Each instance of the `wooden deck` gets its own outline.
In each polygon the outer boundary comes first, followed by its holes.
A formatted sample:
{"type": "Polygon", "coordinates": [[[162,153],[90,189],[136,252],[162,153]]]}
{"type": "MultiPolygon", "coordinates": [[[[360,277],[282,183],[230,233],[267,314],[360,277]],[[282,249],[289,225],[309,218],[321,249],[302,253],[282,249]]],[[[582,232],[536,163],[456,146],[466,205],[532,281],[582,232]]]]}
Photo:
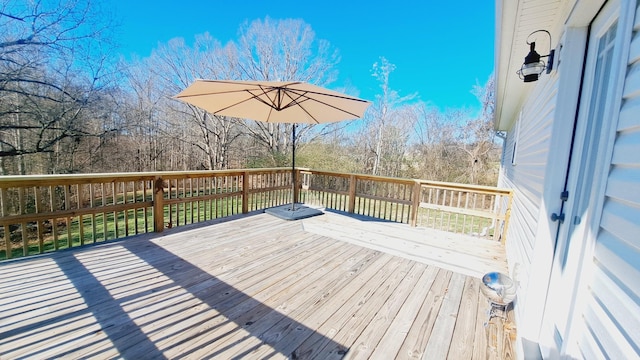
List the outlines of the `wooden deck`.
{"type": "Polygon", "coordinates": [[[176,358],[199,359],[205,358],[374,359],[476,359],[513,357],[511,343],[512,332],[493,321],[486,327],[488,304],[480,291],[480,275],[488,271],[505,271],[504,253],[486,241],[413,228],[403,225],[330,213],[299,221],[285,221],[262,213],[204,226],[172,229],[161,234],[149,234],[131,239],[0,264],[0,359],[29,358],[110,358],[147,359],[176,358]]]}

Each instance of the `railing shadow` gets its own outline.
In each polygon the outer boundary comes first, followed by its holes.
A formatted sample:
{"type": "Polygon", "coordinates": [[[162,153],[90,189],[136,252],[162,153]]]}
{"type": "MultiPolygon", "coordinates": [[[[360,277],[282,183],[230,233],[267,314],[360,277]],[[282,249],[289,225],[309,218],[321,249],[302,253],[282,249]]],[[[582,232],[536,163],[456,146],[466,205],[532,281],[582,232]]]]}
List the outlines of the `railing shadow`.
{"type": "Polygon", "coordinates": [[[354,213],[352,213],[345,211],[338,210],[326,208],[322,211],[332,213],[351,218],[364,222],[368,222],[389,223],[395,223],[399,224],[402,222],[385,219],[378,218],[371,216],[354,213]]]}
{"type": "MultiPolygon", "coordinates": [[[[347,353],[348,349],[292,318],[261,302],[221,279],[212,275],[185,259],[154,243],[154,239],[193,228],[212,225],[208,222],[172,229],[162,234],[146,234],[100,246],[108,249],[112,247],[121,249],[110,255],[99,255],[89,260],[83,260],[84,253],[76,249],[55,254],[51,257],[86,305],[83,309],[69,312],[5,332],[0,331],[0,337],[17,336],[56,324],[68,324],[81,315],[95,319],[94,327],[100,328],[95,334],[103,338],[101,345],[91,341],[92,333],[80,333],[57,351],[58,344],[45,345],[29,355],[52,354],[56,357],[72,356],[91,357],[111,356],[114,351],[124,358],[148,359],[164,359],[170,353],[172,358],[213,358],[232,348],[237,357],[242,357],[265,345],[272,349],[267,358],[278,353],[290,358],[301,358],[301,354],[292,353],[291,346],[282,335],[288,333],[297,339],[303,338],[347,353]],[[111,282],[104,280],[103,270],[109,266],[109,258],[101,264],[100,256],[109,257],[124,270],[112,269],[111,282]],[[286,326],[287,331],[279,334],[270,334],[268,330],[277,325],[278,330],[286,326]],[[249,347],[233,348],[247,339],[251,339],[249,347]],[[127,277],[126,281],[118,282],[117,276],[127,277]],[[83,345],[73,346],[74,340],[83,345]],[[105,334],[111,344],[104,341],[105,334]],[[162,317],[153,314],[167,314],[162,317]],[[118,290],[127,287],[128,291],[118,290]]],[[[216,223],[230,221],[250,214],[216,221],[216,223]]]]}

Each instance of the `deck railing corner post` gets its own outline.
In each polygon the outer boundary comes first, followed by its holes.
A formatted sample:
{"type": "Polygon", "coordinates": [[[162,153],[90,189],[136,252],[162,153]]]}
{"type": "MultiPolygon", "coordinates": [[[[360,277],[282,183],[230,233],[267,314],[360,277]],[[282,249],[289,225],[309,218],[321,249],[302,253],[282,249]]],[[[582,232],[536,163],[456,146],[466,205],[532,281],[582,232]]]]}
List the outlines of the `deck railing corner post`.
{"type": "Polygon", "coordinates": [[[153,206],[154,228],[154,232],[162,232],[164,229],[164,179],[160,176],[156,176],[154,182],[154,191],[153,206]]]}
{"type": "Polygon", "coordinates": [[[246,215],[249,211],[249,175],[248,171],[243,171],[242,176],[243,177],[242,182],[242,213],[246,215]]]}
{"type": "Polygon", "coordinates": [[[414,188],[412,192],[412,196],[411,203],[412,201],[411,209],[410,226],[417,227],[418,211],[420,204],[421,183],[418,180],[414,180],[414,188]]]}
{"type": "Polygon", "coordinates": [[[349,178],[349,199],[348,212],[351,213],[355,213],[356,195],[356,186],[357,178],[355,174],[351,174],[349,178]]]}
{"type": "Polygon", "coordinates": [[[514,194],[513,190],[508,191],[508,196],[507,207],[506,205],[504,220],[502,229],[501,240],[502,245],[506,245],[506,239],[509,223],[513,201],[514,194]]]}

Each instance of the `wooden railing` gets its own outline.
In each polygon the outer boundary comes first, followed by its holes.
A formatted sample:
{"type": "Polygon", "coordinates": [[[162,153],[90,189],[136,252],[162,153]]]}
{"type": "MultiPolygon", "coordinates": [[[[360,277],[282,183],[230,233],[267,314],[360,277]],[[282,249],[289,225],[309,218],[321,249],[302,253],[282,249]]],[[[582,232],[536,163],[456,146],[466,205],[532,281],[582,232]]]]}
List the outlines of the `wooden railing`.
{"type": "Polygon", "coordinates": [[[504,242],[509,218],[512,198],[512,190],[491,187],[410,179],[406,179],[306,170],[301,170],[302,183],[301,200],[309,204],[373,217],[418,226],[495,239],[504,242]]]}
{"type": "Polygon", "coordinates": [[[299,169],[297,190],[292,195],[290,168],[244,170],[65,175],[19,176],[0,177],[0,259],[19,257],[121,238],[147,232],[160,232],[166,229],[290,203],[293,195],[299,201],[312,205],[393,221],[492,238],[503,241],[508,219],[511,197],[509,190],[458,184],[439,183],[420,180],[400,179],[299,169]]]}

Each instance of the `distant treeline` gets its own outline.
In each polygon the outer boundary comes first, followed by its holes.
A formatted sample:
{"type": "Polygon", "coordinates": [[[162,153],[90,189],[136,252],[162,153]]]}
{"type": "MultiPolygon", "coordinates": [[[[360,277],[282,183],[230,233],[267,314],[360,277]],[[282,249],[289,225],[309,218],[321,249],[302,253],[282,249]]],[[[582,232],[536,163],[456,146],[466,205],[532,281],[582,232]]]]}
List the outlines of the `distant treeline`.
{"type": "MultiPolygon", "coordinates": [[[[264,123],[212,115],[171,98],[198,78],[273,80],[300,80],[330,87],[336,76],[339,53],[326,41],[316,39],[310,26],[300,20],[256,20],[241,26],[237,40],[223,45],[208,34],[198,35],[192,45],[179,38],[159,45],[148,58],[125,61],[114,57],[118,44],[112,44],[115,16],[81,1],[43,1],[11,7],[11,0],[2,0],[0,43],[0,175],[218,169],[290,166],[292,125],[264,123]]],[[[371,68],[382,89],[362,120],[319,126],[298,126],[296,165],[315,169],[491,185],[496,184],[500,152],[491,123],[493,115],[493,78],[473,89],[481,105],[479,111],[456,109],[442,112],[410,97],[402,97],[388,86],[395,66],[383,58],[371,68]]],[[[349,94],[351,89],[335,89],[349,94]]]]}

